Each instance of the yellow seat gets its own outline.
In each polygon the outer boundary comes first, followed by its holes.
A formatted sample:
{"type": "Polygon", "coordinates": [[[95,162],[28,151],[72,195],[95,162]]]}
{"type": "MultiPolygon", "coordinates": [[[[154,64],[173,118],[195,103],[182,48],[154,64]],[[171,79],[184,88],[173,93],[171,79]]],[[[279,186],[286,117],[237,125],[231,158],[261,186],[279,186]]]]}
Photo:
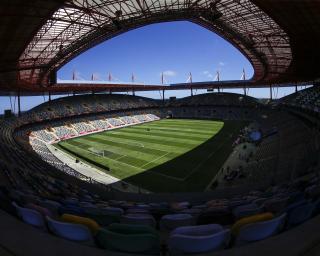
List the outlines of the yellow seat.
{"type": "Polygon", "coordinates": [[[61,221],[68,222],[77,224],[81,224],[87,226],[92,233],[95,234],[97,233],[98,229],[100,229],[100,227],[98,223],[93,220],[92,219],[78,216],[69,214],[63,214],[61,218],[63,220],[61,221]]]}
{"type": "Polygon", "coordinates": [[[232,227],[231,230],[231,234],[235,236],[239,233],[240,229],[244,226],[250,224],[263,221],[271,220],[274,216],[271,212],[266,212],[268,213],[263,213],[254,215],[247,217],[242,218],[235,223],[232,227]]]}

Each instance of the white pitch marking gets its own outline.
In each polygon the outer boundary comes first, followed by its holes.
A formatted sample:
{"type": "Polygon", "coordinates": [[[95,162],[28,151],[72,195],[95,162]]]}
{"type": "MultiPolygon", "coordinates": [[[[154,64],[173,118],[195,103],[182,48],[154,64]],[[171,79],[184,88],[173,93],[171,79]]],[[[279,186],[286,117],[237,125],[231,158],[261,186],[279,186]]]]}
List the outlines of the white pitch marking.
{"type": "Polygon", "coordinates": [[[142,168],[147,165],[149,165],[149,164],[158,160],[164,157],[170,153],[172,152],[168,152],[159,157],[139,167],[142,168]]]}

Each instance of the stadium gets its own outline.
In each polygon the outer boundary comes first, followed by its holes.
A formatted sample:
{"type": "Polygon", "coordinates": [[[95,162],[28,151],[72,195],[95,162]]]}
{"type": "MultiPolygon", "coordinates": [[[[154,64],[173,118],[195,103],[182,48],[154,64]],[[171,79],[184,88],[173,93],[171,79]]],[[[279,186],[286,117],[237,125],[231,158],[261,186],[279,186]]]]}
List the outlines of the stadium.
{"type": "MultiPolygon", "coordinates": [[[[315,0],[276,1],[246,0],[123,0],[119,1],[95,0],[60,0],[32,1],[13,0],[1,2],[0,57],[0,99],[10,99],[11,109],[6,108],[0,119],[0,224],[3,230],[0,236],[0,254],[5,256],[32,255],[241,255],[320,255],[320,236],[316,228],[320,226],[320,62],[320,2],[315,0]],[[252,66],[253,76],[247,80],[244,68],[240,80],[221,80],[218,69],[215,81],[194,81],[190,71],[187,82],[166,83],[163,71],[160,75],[161,84],[138,82],[132,73],[131,83],[112,79],[110,72],[107,80],[98,80],[93,73],[90,80],[79,80],[75,71],[72,80],[59,80],[59,72],[68,64],[98,45],[146,26],[178,21],[188,21],[214,33],[240,52],[252,66]],[[268,97],[261,98],[251,91],[259,89],[268,92],[268,97]],[[24,110],[21,102],[26,99],[33,101],[33,107],[24,110]],[[285,97],[278,96],[278,90],[291,90],[285,97]],[[145,93],[159,93],[160,97],[147,97],[145,93]],[[41,103],[34,101],[38,97],[48,98],[41,103]]],[[[165,73],[174,76],[173,70],[165,73]]]]}

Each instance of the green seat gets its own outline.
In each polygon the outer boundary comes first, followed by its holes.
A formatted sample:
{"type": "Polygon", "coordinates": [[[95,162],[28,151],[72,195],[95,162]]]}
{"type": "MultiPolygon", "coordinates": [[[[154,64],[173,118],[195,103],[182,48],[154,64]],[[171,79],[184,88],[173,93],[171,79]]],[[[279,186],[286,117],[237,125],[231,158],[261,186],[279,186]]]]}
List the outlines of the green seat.
{"type": "Polygon", "coordinates": [[[131,225],[121,224],[111,224],[108,229],[100,229],[97,234],[96,238],[100,246],[105,249],[113,251],[119,251],[131,253],[148,254],[160,254],[160,241],[159,236],[156,231],[152,228],[147,226],[131,225]]]}
{"type": "Polygon", "coordinates": [[[100,226],[105,227],[106,227],[113,223],[119,223],[120,221],[120,217],[115,215],[103,214],[98,215],[94,214],[86,214],[86,216],[96,221],[100,226]]]}
{"type": "Polygon", "coordinates": [[[152,234],[156,236],[159,236],[157,231],[152,227],[151,226],[143,225],[128,224],[112,223],[108,228],[108,230],[113,232],[125,234],[145,234],[147,233],[152,234]]]}

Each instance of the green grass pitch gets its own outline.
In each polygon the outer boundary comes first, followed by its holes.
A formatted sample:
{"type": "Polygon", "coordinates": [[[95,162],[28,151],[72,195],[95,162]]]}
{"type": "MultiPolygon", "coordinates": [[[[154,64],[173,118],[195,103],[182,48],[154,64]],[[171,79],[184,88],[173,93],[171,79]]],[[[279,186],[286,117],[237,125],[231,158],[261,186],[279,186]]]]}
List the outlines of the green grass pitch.
{"type": "Polygon", "coordinates": [[[57,146],[95,166],[109,174],[123,180],[154,192],[174,192],[203,191],[210,183],[232,150],[231,144],[240,129],[244,126],[244,122],[234,121],[224,121],[175,119],[165,119],[157,121],[126,127],[80,137],[60,142],[57,146]]]}

